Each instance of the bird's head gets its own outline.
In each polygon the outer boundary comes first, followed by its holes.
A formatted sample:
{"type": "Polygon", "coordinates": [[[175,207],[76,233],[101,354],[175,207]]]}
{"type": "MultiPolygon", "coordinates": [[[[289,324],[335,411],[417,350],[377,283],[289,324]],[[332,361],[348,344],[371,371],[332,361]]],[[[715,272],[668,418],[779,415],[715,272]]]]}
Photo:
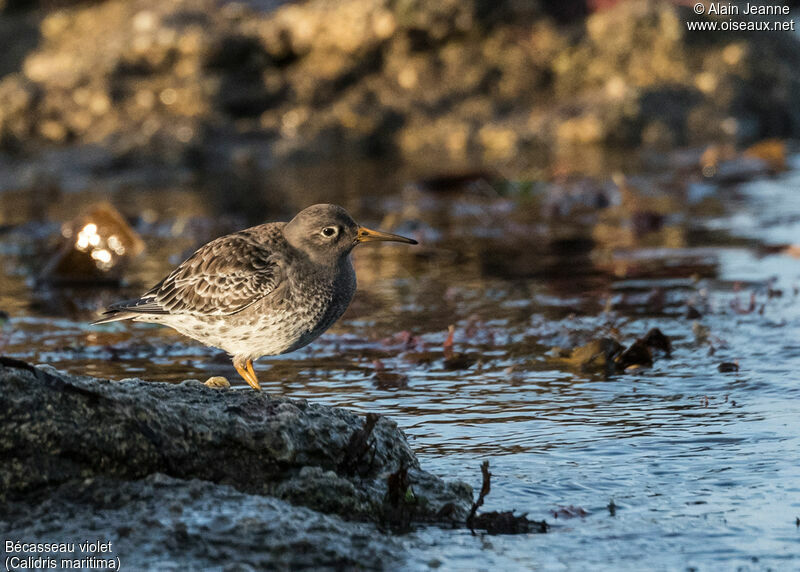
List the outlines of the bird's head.
{"type": "Polygon", "coordinates": [[[415,240],[397,235],[369,229],[358,225],[342,207],[330,204],[317,204],[302,210],[284,227],[284,235],[289,244],[306,253],[312,260],[322,263],[332,263],[349,254],[358,243],[375,241],[392,241],[410,244],[418,244],[415,240]]]}

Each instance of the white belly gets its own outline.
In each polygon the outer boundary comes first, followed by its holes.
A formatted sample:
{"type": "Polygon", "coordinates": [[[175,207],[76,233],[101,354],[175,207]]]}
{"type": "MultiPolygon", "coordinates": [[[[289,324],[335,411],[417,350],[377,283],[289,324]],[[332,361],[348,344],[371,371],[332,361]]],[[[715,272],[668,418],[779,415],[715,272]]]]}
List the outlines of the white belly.
{"type": "Polygon", "coordinates": [[[139,318],[135,320],[154,322],[168,326],[185,335],[207,345],[219,348],[234,356],[238,355],[253,359],[266,355],[276,355],[292,351],[306,345],[318,337],[324,330],[314,332],[313,325],[299,319],[297,315],[289,315],[283,311],[255,317],[251,315],[246,319],[239,319],[228,317],[198,317],[186,315],[148,316],[146,320],[139,318]]]}

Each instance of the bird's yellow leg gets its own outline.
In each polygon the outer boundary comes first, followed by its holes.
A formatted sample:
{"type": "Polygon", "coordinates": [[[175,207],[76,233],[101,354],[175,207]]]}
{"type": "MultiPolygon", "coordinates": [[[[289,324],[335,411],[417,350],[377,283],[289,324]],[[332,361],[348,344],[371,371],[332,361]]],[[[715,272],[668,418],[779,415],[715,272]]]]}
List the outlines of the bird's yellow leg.
{"type": "Polygon", "coordinates": [[[234,366],[243,379],[255,390],[260,391],[262,390],[252,366],[252,360],[247,359],[244,368],[234,360],[234,366]]]}
{"type": "Polygon", "coordinates": [[[246,362],[246,369],[255,383],[255,388],[259,390],[261,389],[258,379],[253,367],[253,361],[249,359],[246,362]]]}

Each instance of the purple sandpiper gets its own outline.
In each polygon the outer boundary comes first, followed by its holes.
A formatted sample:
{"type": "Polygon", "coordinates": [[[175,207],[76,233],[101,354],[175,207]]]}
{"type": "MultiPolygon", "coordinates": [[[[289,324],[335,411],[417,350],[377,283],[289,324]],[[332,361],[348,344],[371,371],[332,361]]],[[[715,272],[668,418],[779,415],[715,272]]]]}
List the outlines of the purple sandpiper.
{"type": "Polygon", "coordinates": [[[373,241],[394,241],[417,245],[416,240],[359,226],[343,208],[328,204],[317,204],[304,209],[289,222],[267,223],[218,238],[204,245],[140,298],[110,305],[96,324],[125,320],[163,324],[207,345],[221,348],[232,356],[234,367],[253,389],[261,390],[252,362],[262,356],[282,354],[296,350],[310,343],[328,329],[346,310],[356,290],[356,278],[350,255],[356,244],[373,241]]]}

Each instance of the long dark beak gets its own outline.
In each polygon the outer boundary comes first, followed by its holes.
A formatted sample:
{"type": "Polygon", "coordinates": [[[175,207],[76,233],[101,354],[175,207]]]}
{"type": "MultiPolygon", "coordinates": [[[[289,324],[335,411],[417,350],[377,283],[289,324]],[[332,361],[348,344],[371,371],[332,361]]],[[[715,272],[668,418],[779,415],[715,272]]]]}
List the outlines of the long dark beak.
{"type": "Polygon", "coordinates": [[[374,241],[392,241],[410,244],[417,244],[419,243],[415,240],[398,235],[374,230],[363,227],[359,227],[356,239],[355,238],[356,243],[360,243],[374,241]]]}

